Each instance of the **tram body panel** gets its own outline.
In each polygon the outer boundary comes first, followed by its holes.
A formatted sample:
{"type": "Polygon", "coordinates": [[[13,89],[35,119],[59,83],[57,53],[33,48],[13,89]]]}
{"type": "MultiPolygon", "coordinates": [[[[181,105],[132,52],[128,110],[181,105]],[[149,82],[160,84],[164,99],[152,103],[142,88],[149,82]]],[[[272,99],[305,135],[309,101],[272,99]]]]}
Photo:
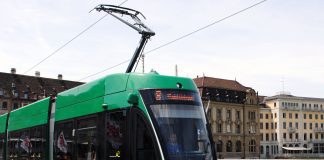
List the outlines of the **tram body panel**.
{"type": "MultiPolygon", "coordinates": [[[[72,159],[168,159],[176,158],[180,160],[185,159],[200,159],[209,155],[208,149],[200,149],[208,147],[210,151],[210,142],[206,138],[205,117],[196,86],[192,80],[188,78],[166,76],[162,76],[154,73],[144,74],[128,73],[126,74],[114,74],[71,89],[58,94],[55,98],[47,98],[19,109],[12,112],[9,118],[8,135],[9,140],[7,152],[7,158],[10,159],[31,157],[38,157],[38,159],[59,159],[66,156],[72,159]],[[178,128],[177,133],[180,144],[185,154],[171,156],[170,152],[167,146],[170,128],[178,128]],[[165,98],[168,94],[177,99],[167,99],[167,101],[156,101],[156,95],[161,92],[165,98]],[[194,99],[195,104],[188,105],[187,100],[191,95],[194,99]],[[191,134],[191,136],[185,136],[185,133],[180,133],[181,127],[186,127],[182,130],[191,134]],[[168,112],[169,116],[156,114],[160,111],[168,112]],[[146,97],[155,98],[154,103],[146,97]],[[33,144],[27,148],[21,144],[28,145],[28,143],[33,144]],[[180,113],[186,111],[187,117],[180,113]],[[201,132],[203,138],[197,139],[201,132]],[[35,137],[33,133],[42,133],[35,137]],[[167,121],[173,121],[177,123],[167,123],[167,121]],[[184,140],[186,139],[192,139],[192,141],[184,140]],[[193,126],[197,126],[194,128],[189,128],[193,126]],[[188,144],[192,142],[196,144],[188,144]],[[26,136],[28,133],[30,137],[26,136]]],[[[5,117],[0,115],[0,123],[5,123],[5,117]]],[[[0,127],[0,140],[2,136],[3,138],[0,127]]]]}
{"type": "Polygon", "coordinates": [[[26,128],[35,127],[33,126],[43,125],[47,124],[48,118],[48,114],[50,102],[50,98],[46,98],[41,100],[23,107],[13,111],[10,113],[8,131],[9,132],[26,128]]]}

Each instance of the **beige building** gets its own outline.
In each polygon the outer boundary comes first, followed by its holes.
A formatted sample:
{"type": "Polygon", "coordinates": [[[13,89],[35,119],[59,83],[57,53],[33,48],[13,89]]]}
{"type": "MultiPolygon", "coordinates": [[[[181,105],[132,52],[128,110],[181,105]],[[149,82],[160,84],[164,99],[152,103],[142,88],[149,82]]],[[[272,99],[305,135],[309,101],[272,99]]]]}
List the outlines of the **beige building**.
{"type": "Polygon", "coordinates": [[[259,158],[260,139],[259,136],[259,118],[258,120],[259,110],[257,94],[252,88],[243,86],[237,81],[206,77],[202,77],[196,78],[194,80],[199,90],[205,107],[208,107],[208,116],[210,123],[214,141],[216,145],[217,154],[219,158],[233,158],[237,159],[242,158],[259,158]]]}
{"type": "Polygon", "coordinates": [[[261,146],[260,150],[261,158],[292,157],[303,157],[308,158],[315,157],[319,158],[324,156],[324,99],[319,98],[301,97],[294,96],[286,93],[264,98],[264,106],[260,110],[260,118],[261,146]]]}

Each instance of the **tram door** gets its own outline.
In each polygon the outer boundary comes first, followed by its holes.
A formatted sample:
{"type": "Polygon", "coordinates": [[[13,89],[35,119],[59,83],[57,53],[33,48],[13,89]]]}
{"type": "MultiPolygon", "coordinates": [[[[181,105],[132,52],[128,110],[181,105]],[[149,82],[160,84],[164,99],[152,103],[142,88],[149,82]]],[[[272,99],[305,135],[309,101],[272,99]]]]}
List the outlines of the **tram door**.
{"type": "Polygon", "coordinates": [[[141,111],[137,108],[132,108],[131,111],[131,121],[132,125],[130,133],[132,134],[131,137],[132,158],[132,159],[141,160],[157,160],[161,159],[161,158],[157,145],[156,139],[153,133],[153,129],[151,128],[149,123],[142,111],[141,111]]]}

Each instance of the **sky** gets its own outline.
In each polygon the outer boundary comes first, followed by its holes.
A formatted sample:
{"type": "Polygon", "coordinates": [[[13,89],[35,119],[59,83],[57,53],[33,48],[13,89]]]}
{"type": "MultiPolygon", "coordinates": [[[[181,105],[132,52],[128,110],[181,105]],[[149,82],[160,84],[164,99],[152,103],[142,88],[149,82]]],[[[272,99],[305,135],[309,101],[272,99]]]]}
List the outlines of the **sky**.
{"type": "MultiPolygon", "coordinates": [[[[153,69],[162,75],[175,75],[175,68],[177,64],[179,76],[192,78],[204,76],[236,80],[245,86],[254,88],[261,95],[272,96],[282,90],[287,91],[296,96],[324,98],[324,1],[318,0],[269,0],[257,6],[164,47],[149,53],[145,57],[145,73],[153,69]]],[[[34,75],[36,71],[40,71],[42,77],[57,78],[57,74],[63,74],[63,79],[76,81],[82,79],[85,83],[109,74],[125,72],[128,63],[113,68],[89,78],[83,79],[90,75],[111,67],[131,58],[140,39],[140,35],[134,30],[110,16],[106,17],[70,43],[58,52],[27,73],[26,71],[52,53],[106,14],[102,12],[89,11],[99,4],[108,4],[119,5],[125,0],[82,0],[46,1],[32,0],[25,1],[13,0],[2,0],[0,4],[0,71],[9,73],[11,68],[16,68],[18,74],[34,75]]],[[[188,0],[184,1],[162,0],[147,1],[141,0],[128,0],[122,6],[140,10],[148,19],[142,21],[157,33],[148,42],[144,52],[153,49],[259,2],[258,0],[188,0]]],[[[136,72],[142,72],[140,63],[136,72]]]]}

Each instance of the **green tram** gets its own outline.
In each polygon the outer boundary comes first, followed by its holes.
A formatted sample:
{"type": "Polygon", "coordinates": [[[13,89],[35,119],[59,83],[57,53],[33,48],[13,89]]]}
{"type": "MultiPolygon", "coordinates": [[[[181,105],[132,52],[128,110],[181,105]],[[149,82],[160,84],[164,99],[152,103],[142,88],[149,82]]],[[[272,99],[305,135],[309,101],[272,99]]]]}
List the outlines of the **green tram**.
{"type": "Polygon", "coordinates": [[[109,75],[105,77],[65,91],[55,96],[47,98],[0,116],[0,160],[209,160],[216,159],[214,144],[211,137],[210,129],[197,88],[192,80],[188,78],[165,76],[160,75],[155,72],[144,74],[131,73],[148,39],[155,33],[142,23],[136,15],[143,15],[135,10],[127,8],[109,5],[100,5],[94,8],[98,11],[105,11],[139,32],[142,36],[141,40],[125,73],[109,75]],[[129,16],[137,23],[132,24],[118,17],[114,13],[129,16]]]}
{"type": "Polygon", "coordinates": [[[154,73],[143,74],[131,73],[123,74],[114,74],[60,93],[55,97],[50,97],[11,112],[0,117],[0,159],[11,160],[64,160],[102,160],[106,159],[121,160],[156,160],[161,159],[197,160],[216,159],[208,128],[206,117],[196,86],[191,79],[178,77],[164,76],[154,73]]]}

